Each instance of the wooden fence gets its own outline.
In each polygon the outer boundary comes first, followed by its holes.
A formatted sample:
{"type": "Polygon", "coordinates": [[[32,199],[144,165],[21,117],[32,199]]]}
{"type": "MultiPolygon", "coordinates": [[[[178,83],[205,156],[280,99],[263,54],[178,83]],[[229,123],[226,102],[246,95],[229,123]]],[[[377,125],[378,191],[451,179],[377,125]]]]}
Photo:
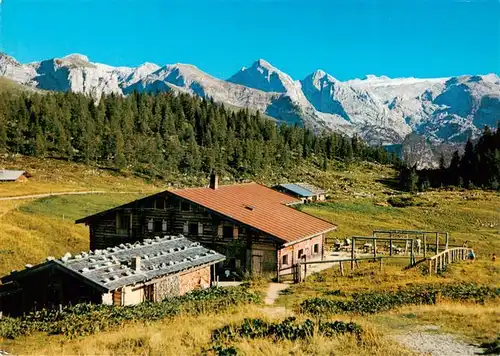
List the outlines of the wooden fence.
{"type": "Polygon", "coordinates": [[[446,265],[454,262],[467,259],[470,252],[473,251],[471,248],[459,247],[455,247],[443,251],[433,256],[428,259],[428,264],[429,276],[433,273],[436,274],[445,269],[446,265]]]}
{"type": "Polygon", "coordinates": [[[333,269],[337,263],[341,276],[345,276],[345,266],[350,264],[352,270],[358,267],[358,261],[368,261],[379,262],[380,270],[384,269],[383,268],[383,260],[389,257],[377,257],[365,257],[350,259],[325,260],[319,261],[311,261],[299,262],[290,267],[280,271],[288,270],[292,270],[290,274],[293,276],[293,282],[298,283],[302,282],[306,279],[308,271],[308,266],[312,265],[321,264],[326,264],[324,263],[332,264],[333,269]]]}

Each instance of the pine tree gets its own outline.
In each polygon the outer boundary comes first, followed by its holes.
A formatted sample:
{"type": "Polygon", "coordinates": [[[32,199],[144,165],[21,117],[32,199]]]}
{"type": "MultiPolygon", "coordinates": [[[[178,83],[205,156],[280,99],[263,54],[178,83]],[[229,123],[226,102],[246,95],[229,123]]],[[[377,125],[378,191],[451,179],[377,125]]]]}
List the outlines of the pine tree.
{"type": "Polygon", "coordinates": [[[121,131],[117,130],[114,133],[114,157],[113,162],[114,166],[120,169],[121,169],[125,168],[126,164],[127,164],[124,152],[124,142],[123,137],[121,131]]]}
{"type": "Polygon", "coordinates": [[[476,171],[477,157],[474,148],[474,146],[470,137],[467,142],[465,147],[465,151],[460,164],[461,174],[464,180],[466,186],[468,186],[474,182],[476,178],[476,171]]]}
{"type": "Polygon", "coordinates": [[[443,153],[441,153],[439,161],[439,169],[442,171],[444,171],[446,168],[445,158],[443,153]]]}
{"type": "Polygon", "coordinates": [[[7,126],[7,122],[4,117],[2,113],[0,111],[0,153],[6,153],[8,150],[8,145],[7,126]]]}
{"type": "Polygon", "coordinates": [[[38,126],[36,129],[35,139],[34,150],[34,155],[37,157],[43,157],[45,156],[46,148],[46,144],[44,136],[40,127],[38,126]]]}
{"type": "Polygon", "coordinates": [[[324,156],[323,157],[322,168],[324,172],[325,170],[325,173],[328,169],[328,160],[326,155],[324,156]]]}
{"type": "Polygon", "coordinates": [[[400,187],[404,190],[411,192],[415,192],[417,190],[418,184],[418,179],[419,181],[418,175],[416,171],[416,167],[411,167],[405,166],[400,170],[399,181],[400,187]]]}

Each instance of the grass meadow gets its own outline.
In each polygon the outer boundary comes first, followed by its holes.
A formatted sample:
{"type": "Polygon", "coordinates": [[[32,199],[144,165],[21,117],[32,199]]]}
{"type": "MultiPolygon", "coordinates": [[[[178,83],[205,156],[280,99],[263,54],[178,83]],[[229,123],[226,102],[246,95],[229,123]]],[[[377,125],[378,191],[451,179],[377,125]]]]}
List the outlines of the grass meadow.
{"type": "MultiPolygon", "coordinates": [[[[491,262],[491,253],[500,253],[500,194],[493,192],[456,190],[435,190],[411,196],[397,191],[391,186],[395,173],[391,168],[367,163],[348,166],[339,163],[334,170],[325,172],[312,168],[301,168],[283,180],[293,181],[305,180],[329,189],[330,197],[327,203],[304,206],[303,211],[335,223],[339,227],[331,236],[342,238],[354,235],[370,235],[373,229],[415,229],[449,231],[452,245],[467,241],[477,252],[478,260],[473,263],[463,262],[451,265],[445,272],[436,276],[428,276],[417,268],[405,270],[398,264],[386,264],[382,273],[377,264],[361,263],[360,268],[341,277],[335,268],[310,276],[306,282],[292,286],[276,301],[282,312],[269,314],[262,305],[254,305],[217,314],[209,312],[198,316],[180,316],[162,321],[124,324],[121,328],[71,340],[61,336],[38,334],[13,340],[0,340],[3,349],[16,354],[49,355],[188,355],[203,354],[210,344],[211,333],[214,329],[252,317],[267,319],[296,315],[300,320],[305,318],[297,309],[300,302],[307,298],[327,296],[338,290],[348,294],[370,291],[392,291],[410,284],[475,283],[500,288],[500,262],[491,262]],[[413,204],[403,208],[390,206],[389,200],[395,197],[408,197],[413,204]]],[[[11,168],[27,168],[34,176],[27,184],[0,185],[0,197],[61,191],[104,190],[109,193],[77,196],[61,196],[32,200],[0,201],[0,275],[22,267],[27,263],[37,264],[49,256],[61,257],[67,251],[76,252],[88,249],[88,231],[85,226],[73,224],[76,219],[130,201],[168,186],[163,183],[152,183],[139,178],[70,163],[47,160],[20,159],[10,164],[11,168]]],[[[344,335],[328,338],[316,336],[306,340],[280,341],[269,339],[237,339],[233,345],[240,355],[410,355],[415,354],[394,341],[389,335],[413,329],[416,325],[438,325],[441,332],[452,333],[471,342],[491,341],[498,336],[500,317],[498,300],[479,304],[453,302],[444,300],[435,305],[413,305],[371,315],[346,314],[330,316],[329,320],[356,321],[365,331],[360,339],[344,335]]],[[[276,183],[275,178],[258,180],[263,183],[276,183]]]]}

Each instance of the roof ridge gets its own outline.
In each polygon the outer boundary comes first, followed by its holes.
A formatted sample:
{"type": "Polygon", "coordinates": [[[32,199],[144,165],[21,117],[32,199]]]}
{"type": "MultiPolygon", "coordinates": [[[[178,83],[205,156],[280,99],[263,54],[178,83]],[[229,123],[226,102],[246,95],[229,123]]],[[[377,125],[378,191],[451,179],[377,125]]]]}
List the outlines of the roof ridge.
{"type": "MultiPolygon", "coordinates": [[[[217,190],[222,188],[226,188],[230,187],[248,185],[257,184],[261,185],[259,183],[255,182],[251,181],[253,182],[245,182],[232,184],[228,184],[224,185],[224,184],[218,186],[217,190]]],[[[170,192],[176,192],[190,190],[197,190],[208,189],[215,190],[208,186],[204,186],[202,187],[191,187],[183,188],[168,190],[170,192]]]]}

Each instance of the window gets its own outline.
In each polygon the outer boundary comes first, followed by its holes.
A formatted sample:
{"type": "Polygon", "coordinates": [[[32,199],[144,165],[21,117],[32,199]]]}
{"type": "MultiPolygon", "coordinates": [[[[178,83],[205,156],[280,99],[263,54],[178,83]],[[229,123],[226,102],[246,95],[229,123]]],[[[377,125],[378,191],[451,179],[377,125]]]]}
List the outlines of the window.
{"type": "Polygon", "coordinates": [[[202,236],[204,233],[204,229],[203,224],[199,222],[198,225],[198,236],[202,236]]]}
{"type": "Polygon", "coordinates": [[[154,222],[153,219],[148,219],[147,226],[148,231],[153,231],[153,226],[154,222]]]}
{"type": "Polygon", "coordinates": [[[131,228],[131,215],[127,215],[119,212],[117,212],[116,219],[116,229],[117,233],[127,233],[130,228],[131,228]]]}
{"type": "Polygon", "coordinates": [[[282,257],[282,265],[288,265],[288,254],[284,255],[282,257]]]}
{"type": "Polygon", "coordinates": [[[314,244],[313,249],[313,253],[315,254],[319,253],[319,244],[314,244]]]}
{"type": "Polygon", "coordinates": [[[226,238],[232,238],[233,236],[233,226],[231,225],[224,225],[223,228],[223,237],[226,238]]]}
{"type": "Polygon", "coordinates": [[[161,220],[154,220],[154,232],[162,232],[163,230],[163,221],[161,220]]]}
{"type": "Polygon", "coordinates": [[[300,259],[304,254],[303,248],[302,250],[301,248],[298,252],[298,258],[300,259]]]}
{"type": "Polygon", "coordinates": [[[191,208],[190,203],[186,202],[187,201],[182,201],[180,207],[181,211],[185,212],[190,211],[191,211],[191,208]]]}
{"type": "Polygon", "coordinates": [[[166,232],[167,230],[168,225],[167,224],[167,220],[162,220],[162,232],[166,232]]]}
{"type": "Polygon", "coordinates": [[[189,223],[189,235],[194,236],[194,235],[198,235],[198,224],[196,223],[189,223]]]}
{"type": "Polygon", "coordinates": [[[166,205],[165,199],[164,198],[160,198],[156,200],[155,204],[155,208],[157,209],[164,210],[166,205]]]}
{"type": "Polygon", "coordinates": [[[189,226],[188,222],[185,222],[183,226],[183,234],[185,234],[185,235],[189,233],[189,226]]]}

